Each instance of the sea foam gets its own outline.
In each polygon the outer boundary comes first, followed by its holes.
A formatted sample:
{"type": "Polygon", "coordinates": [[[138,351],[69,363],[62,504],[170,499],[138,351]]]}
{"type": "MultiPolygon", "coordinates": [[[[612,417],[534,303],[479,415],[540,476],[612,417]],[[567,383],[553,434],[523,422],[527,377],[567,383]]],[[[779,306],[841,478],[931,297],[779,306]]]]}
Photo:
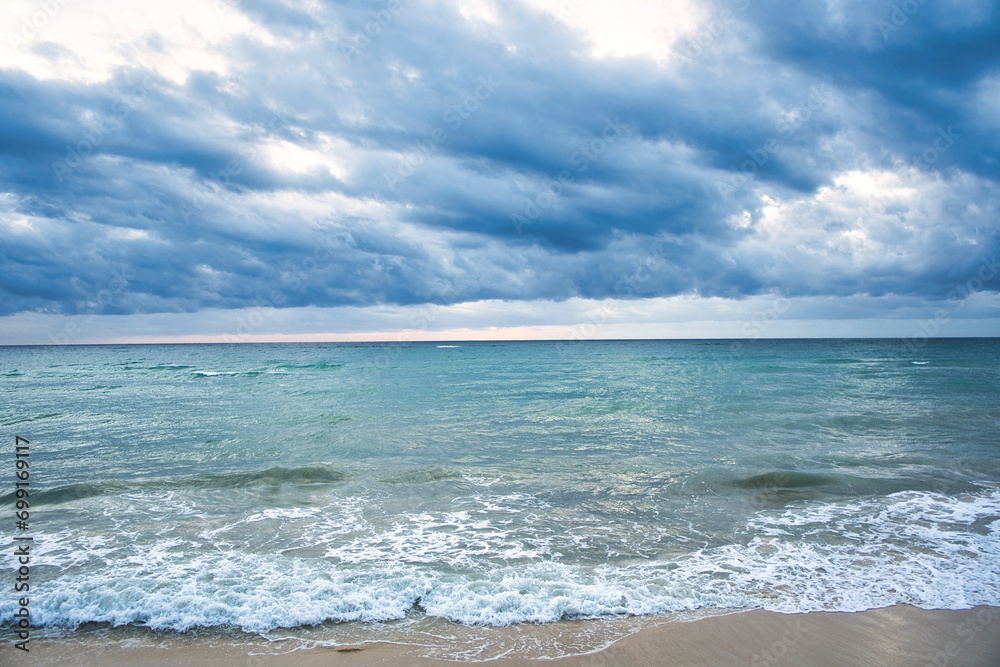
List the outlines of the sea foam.
{"type": "MultiPolygon", "coordinates": [[[[784,612],[856,611],[902,603],[929,608],[966,608],[981,604],[1000,605],[1000,489],[955,497],[923,492],[897,493],[884,498],[835,503],[814,502],[786,510],[757,512],[742,530],[742,540],[718,547],[698,549],[669,560],[588,566],[566,563],[529,540],[515,538],[500,526],[460,511],[440,516],[416,513],[395,529],[346,542],[318,557],[304,558],[243,550],[217,534],[194,539],[167,535],[148,546],[130,546],[128,538],[95,541],[68,528],[34,558],[43,582],[31,600],[34,623],[71,628],[84,623],[134,624],[181,631],[197,627],[233,627],[254,633],[333,621],[389,621],[421,613],[469,625],[497,625],[707,609],[761,608],[784,612]],[[482,568],[470,559],[491,550],[498,556],[508,552],[513,564],[482,568]],[[107,567],[82,569],[101,560],[107,567]]],[[[248,515],[245,522],[313,520],[317,510],[291,508],[248,515]]],[[[14,609],[11,599],[0,600],[0,613],[9,625],[14,609]]],[[[365,522],[348,523],[342,532],[366,532],[365,522]]],[[[10,549],[5,549],[3,567],[11,567],[10,549]]]]}

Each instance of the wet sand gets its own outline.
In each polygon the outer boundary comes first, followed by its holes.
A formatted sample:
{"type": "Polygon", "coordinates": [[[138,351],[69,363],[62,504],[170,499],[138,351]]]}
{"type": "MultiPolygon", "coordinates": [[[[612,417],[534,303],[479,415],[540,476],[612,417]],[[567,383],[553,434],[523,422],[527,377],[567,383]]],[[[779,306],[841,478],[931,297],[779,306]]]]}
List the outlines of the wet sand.
{"type": "MultiPolygon", "coordinates": [[[[750,665],[754,667],[785,665],[872,665],[949,667],[1000,665],[1000,607],[978,607],[971,610],[923,610],[901,604],[890,608],[854,613],[781,614],[757,610],[682,622],[669,618],[636,621],[647,626],[597,652],[551,660],[509,656],[476,664],[506,666],[546,664],[556,666],[643,665],[750,665]]],[[[29,655],[17,650],[7,641],[0,649],[0,665],[52,665],[101,666],[188,665],[195,667],[367,666],[454,665],[459,663],[430,658],[426,647],[383,643],[301,649],[282,653],[281,642],[270,644],[258,640],[236,643],[173,634],[153,640],[128,639],[102,640],[93,636],[70,640],[32,640],[29,655]]],[[[551,633],[553,626],[519,626],[491,629],[500,642],[511,633],[551,633]]]]}

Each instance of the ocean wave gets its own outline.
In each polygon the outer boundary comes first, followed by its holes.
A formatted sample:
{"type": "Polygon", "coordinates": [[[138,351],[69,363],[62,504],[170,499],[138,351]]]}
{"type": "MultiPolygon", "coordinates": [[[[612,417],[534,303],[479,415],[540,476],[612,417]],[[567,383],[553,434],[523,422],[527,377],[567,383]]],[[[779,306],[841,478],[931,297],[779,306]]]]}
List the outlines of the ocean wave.
{"type": "MultiPolygon", "coordinates": [[[[330,622],[392,621],[420,613],[467,625],[496,625],[714,609],[761,608],[784,612],[857,611],[903,603],[926,608],[969,608],[979,604],[1000,605],[1000,489],[984,489],[977,493],[948,496],[926,492],[903,492],[885,497],[837,503],[808,503],[791,509],[756,512],[741,533],[744,540],[712,548],[697,549],[671,559],[587,566],[551,558],[490,567],[448,568],[436,563],[401,562],[390,557],[413,546],[404,540],[390,544],[392,551],[377,550],[355,563],[332,557],[297,557],[237,549],[230,544],[169,536],[150,544],[107,544],[82,533],[62,535],[58,543],[33,555],[33,566],[48,568],[44,584],[32,598],[32,621],[45,626],[73,628],[85,623],[131,624],[180,631],[201,627],[231,627],[254,633],[330,622]],[[94,559],[92,568],[80,559],[94,559]]],[[[320,512],[285,509],[253,518],[304,521],[320,512]]],[[[475,518],[456,513],[448,531],[469,531],[475,518]]],[[[7,626],[13,621],[14,601],[1,599],[0,617],[7,626]]],[[[1,557],[9,562],[10,548],[1,557]]]]}
{"type": "Polygon", "coordinates": [[[63,413],[46,413],[37,415],[17,418],[9,421],[0,422],[0,426],[8,426],[42,420],[55,418],[63,416],[63,413]]]}
{"type": "MultiPolygon", "coordinates": [[[[59,504],[89,497],[162,489],[188,488],[193,489],[230,489],[289,484],[298,485],[333,484],[349,478],[347,473],[327,465],[317,464],[290,468],[278,466],[253,471],[202,474],[163,478],[132,480],[112,480],[64,485],[31,493],[32,504],[38,506],[59,504]]],[[[0,503],[8,502],[13,503],[15,496],[12,492],[0,497],[0,503]]]]}
{"type": "MultiPolygon", "coordinates": [[[[264,369],[224,370],[207,370],[201,369],[191,370],[190,373],[201,377],[240,376],[253,377],[268,374],[273,375],[277,374],[286,375],[298,371],[333,370],[342,368],[345,364],[337,362],[318,362],[309,364],[276,364],[264,369]]],[[[182,366],[177,368],[191,369],[191,366],[182,366]]]]}
{"type": "Polygon", "coordinates": [[[218,371],[196,370],[191,372],[191,374],[203,377],[232,376],[253,376],[260,375],[262,371],[218,371]]]}
{"type": "Polygon", "coordinates": [[[426,466],[408,470],[404,472],[390,477],[384,478],[380,481],[387,484],[422,484],[444,480],[457,479],[462,477],[462,473],[458,470],[448,468],[440,466],[426,466]]]}
{"type": "MultiPolygon", "coordinates": [[[[798,470],[771,470],[758,473],[735,476],[725,471],[714,471],[693,476],[684,487],[690,487],[692,482],[702,484],[705,492],[729,495],[733,493],[748,494],[761,499],[769,498],[773,500],[817,500],[841,497],[859,498],[888,495],[907,491],[928,492],[933,491],[952,494],[973,492],[982,487],[974,483],[957,479],[922,475],[866,476],[841,473],[822,473],[798,470]]],[[[841,466],[855,465],[874,466],[871,461],[858,462],[853,460],[834,457],[841,466]]],[[[903,457],[892,462],[893,467],[903,463],[923,463],[924,459],[917,457],[903,457]]]]}
{"type": "Polygon", "coordinates": [[[276,364],[275,368],[287,370],[335,370],[344,367],[344,363],[340,362],[314,362],[316,363],[304,364],[276,364]]]}
{"type": "Polygon", "coordinates": [[[839,482],[837,476],[794,471],[771,471],[737,479],[732,482],[734,486],[750,489],[792,489],[831,486],[839,482]]]}

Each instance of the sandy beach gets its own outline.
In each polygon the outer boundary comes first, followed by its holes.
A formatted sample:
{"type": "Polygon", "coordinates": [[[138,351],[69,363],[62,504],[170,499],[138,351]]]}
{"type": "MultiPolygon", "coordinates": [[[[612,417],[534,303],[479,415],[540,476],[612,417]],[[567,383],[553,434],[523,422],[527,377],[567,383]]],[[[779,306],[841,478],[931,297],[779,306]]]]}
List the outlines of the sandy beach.
{"type": "MultiPolygon", "coordinates": [[[[818,665],[979,666],[996,665],[1000,651],[1000,607],[979,607],[969,610],[924,610],[902,605],[855,613],[782,614],[757,610],[684,622],[665,618],[596,652],[551,660],[538,660],[524,657],[500,658],[478,664],[512,666],[542,663],[571,666],[624,665],[818,665]]],[[[171,635],[148,641],[86,638],[80,641],[35,640],[27,656],[7,642],[0,651],[0,664],[14,665],[171,665],[264,667],[302,665],[306,666],[335,665],[346,667],[424,665],[453,665],[458,663],[431,658],[424,647],[382,643],[303,649],[274,654],[286,650],[278,643],[267,645],[255,640],[237,644],[171,635]]],[[[495,628],[498,639],[511,632],[551,633],[552,625],[495,628]]]]}

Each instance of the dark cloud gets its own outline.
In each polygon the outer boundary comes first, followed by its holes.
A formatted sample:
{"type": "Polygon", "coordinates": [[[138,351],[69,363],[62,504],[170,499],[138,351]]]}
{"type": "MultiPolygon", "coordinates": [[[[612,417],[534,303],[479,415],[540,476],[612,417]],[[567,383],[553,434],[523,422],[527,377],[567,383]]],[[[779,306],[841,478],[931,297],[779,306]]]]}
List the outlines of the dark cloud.
{"type": "MultiPolygon", "coordinates": [[[[1000,9],[988,2],[911,3],[917,10],[894,16],[894,3],[721,1],[707,8],[708,17],[730,17],[676,44],[683,58],[665,65],[643,56],[592,58],[581,34],[525,5],[500,3],[495,26],[471,24],[447,3],[324,3],[306,12],[275,0],[244,0],[231,6],[272,34],[267,43],[248,33],[225,45],[226,71],[194,70],[180,83],[155,70],[120,67],[99,84],[36,78],[14,64],[0,70],[0,203],[3,312],[181,312],[217,308],[447,303],[485,299],[635,298],[691,294],[737,298],[772,291],[801,296],[910,295],[940,300],[1000,249],[1000,142],[993,105],[1000,99],[1000,9]],[[290,146],[341,166],[302,162],[290,146]]],[[[42,50],[55,60],[66,49],[42,50]]]]}

